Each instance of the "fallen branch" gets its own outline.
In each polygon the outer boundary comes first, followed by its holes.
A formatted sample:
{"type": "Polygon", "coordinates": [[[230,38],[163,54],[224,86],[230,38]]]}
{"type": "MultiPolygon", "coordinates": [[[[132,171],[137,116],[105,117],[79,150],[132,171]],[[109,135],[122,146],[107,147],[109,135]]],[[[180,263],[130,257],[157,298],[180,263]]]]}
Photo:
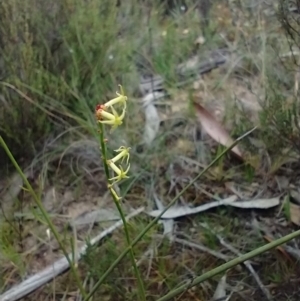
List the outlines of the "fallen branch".
{"type": "MultiPolygon", "coordinates": [[[[21,283],[13,287],[0,296],[0,301],[14,301],[19,299],[27,295],[48,282],[52,279],[64,272],[69,268],[68,260],[64,257],[63,257],[46,268],[40,272],[32,276],[21,283]]],[[[121,220],[102,232],[97,236],[92,239],[89,243],[89,245],[95,245],[105,237],[111,233],[116,229],[123,225],[121,220]]],[[[86,252],[88,245],[84,244],[79,250],[75,257],[74,261],[77,262],[86,252]]],[[[144,207],[142,207],[129,214],[126,218],[126,221],[144,211],[144,207]]],[[[69,256],[72,258],[74,254],[70,252],[69,256]]]]}
{"type": "Polygon", "coordinates": [[[212,250],[205,246],[199,243],[195,243],[184,239],[182,239],[175,237],[174,240],[176,243],[181,244],[185,246],[205,252],[219,259],[226,261],[230,260],[230,257],[217,251],[212,250]]]}
{"type": "MultiPolygon", "coordinates": [[[[193,80],[195,75],[202,75],[208,73],[213,70],[228,62],[230,59],[231,52],[227,49],[216,49],[208,54],[204,60],[200,61],[198,56],[194,56],[187,60],[186,62],[182,63],[176,67],[176,73],[179,78],[179,82],[177,83],[177,87],[184,85],[193,80]]],[[[165,90],[164,85],[164,78],[159,75],[154,75],[152,76],[142,76],[140,80],[139,88],[142,95],[146,95],[146,94],[165,90]]]]}

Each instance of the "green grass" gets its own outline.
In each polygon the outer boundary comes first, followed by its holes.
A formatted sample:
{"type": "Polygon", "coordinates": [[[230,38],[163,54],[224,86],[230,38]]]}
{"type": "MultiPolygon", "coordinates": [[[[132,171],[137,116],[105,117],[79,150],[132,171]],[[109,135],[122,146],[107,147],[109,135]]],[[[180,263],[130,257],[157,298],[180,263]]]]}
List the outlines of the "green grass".
{"type": "MultiPolygon", "coordinates": [[[[294,185],[292,174],[297,168],[299,149],[298,101],[295,89],[296,64],[292,56],[280,58],[281,54],[290,51],[289,44],[293,42],[286,34],[276,16],[266,15],[257,8],[227,6],[216,0],[212,6],[209,29],[205,29],[205,44],[194,44],[195,39],[204,34],[199,13],[192,5],[185,15],[165,16],[158,2],[149,1],[144,5],[137,0],[122,1],[118,8],[115,1],[105,0],[100,1],[64,0],[43,4],[37,0],[12,1],[0,3],[1,18],[0,23],[0,133],[24,171],[31,173],[30,182],[42,201],[48,189],[55,188],[57,201],[56,211],[50,216],[62,239],[62,243],[70,251],[74,234],[68,227],[68,214],[78,214],[97,208],[113,208],[112,200],[108,193],[102,167],[94,109],[95,105],[112,98],[119,84],[123,85],[129,98],[127,117],[122,128],[107,134],[109,155],[122,144],[132,146],[131,178],[120,185],[121,194],[125,195],[124,212],[142,205],[153,208],[153,191],[166,205],[224,149],[201,134],[191,102],[195,99],[216,114],[216,107],[222,112],[220,121],[233,137],[238,137],[254,126],[259,125],[258,129],[239,144],[248,153],[246,162],[237,161],[232,155],[226,155],[193,186],[188,189],[179,201],[193,205],[200,205],[212,199],[200,189],[222,198],[233,193],[225,187],[230,181],[248,198],[273,196],[288,190],[279,191],[274,180],[274,176],[283,175],[294,185]],[[165,79],[164,87],[171,96],[161,101],[157,111],[164,120],[154,141],[140,152],[138,147],[142,141],[145,119],[140,102],[139,82],[141,74],[161,75],[165,79]],[[187,79],[179,78],[175,68],[195,54],[203,61],[210,50],[225,47],[233,50],[232,60],[224,67],[216,69],[199,79],[194,75],[187,79]],[[245,99],[247,108],[240,106],[245,99]],[[262,109],[256,111],[258,103],[262,109]],[[181,81],[187,83],[178,87],[181,81]]],[[[36,209],[31,195],[25,190],[20,193],[6,212],[0,214],[0,291],[3,292],[35,270],[40,270],[62,254],[47,241],[45,221],[36,209]],[[31,218],[25,218],[30,212],[31,218]]],[[[152,229],[134,249],[137,262],[148,250],[152,250],[141,262],[139,266],[149,300],[157,300],[174,288],[224,263],[211,255],[156,237],[162,228],[158,226],[152,229]]],[[[213,250],[228,254],[213,233],[200,227],[200,223],[205,222],[228,242],[244,254],[264,244],[264,237],[250,228],[252,214],[248,211],[225,208],[218,209],[176,221],[176,231],[187,239],[203,244],[213,250]]],[[[91,247],[78,267],[79,279],[86,279],[85,290],[90,291],[97,281],[126,247],[123,231],[116,231],[99,246],[91,247]]],[[[97,291],[95,296],[113,300],[135,300],[138,294],[137,284],[129,259],[125,257],[97,291]]],[[[293,259],[294,265],[276,249],[262,256],[258,256],[254,267],[265,285],[286,282],[297,275],[298,263],[293,259]]],[[[77,293],[78,288],[71,273],[66,273],[47,286],[41,292],[45,299],[56,294],[58,299],[65,294],[77,293]]],[[[219,278],[217,277],[186,291],[181,300],[206,300],[211,298],[219,278]]],[[[233,288],[242,279],[252,293],[256,284],[247,270],[236,267],[228,272],[228,282],[233,288]]],[[[0,173],[8,176],[0,178],[0,192],[12,170],[10,161],[0,147],[0,173]]],[[[143,215],[130,221],[130,236],[133,240],[151,220],[143,215]]],[[[98,233],[110,223],[100,223],[91,229],[83,228],[78,230],[77,237],[81,241],[98,233]]],[[[276,238],[292,231],[290,209],[285,205],[280,217],[290,225],[285,229],[276,226],[276,238]]],[[[279,212],[256,213],[267,227],[276,223],[275,215],[279,212]]],[[[34,293],[29,300],[38,300],[39,295],[34,293]]]]}

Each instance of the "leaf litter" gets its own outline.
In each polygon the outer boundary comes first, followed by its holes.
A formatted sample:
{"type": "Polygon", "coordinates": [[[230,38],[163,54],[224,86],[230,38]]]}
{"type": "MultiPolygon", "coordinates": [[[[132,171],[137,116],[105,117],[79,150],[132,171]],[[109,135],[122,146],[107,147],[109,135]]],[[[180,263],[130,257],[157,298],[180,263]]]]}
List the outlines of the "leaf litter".
{"type": "MultiPolygon", "coordinates": [[[[7,182],[8,182],[5,186],[3,190],[0,194],[1,203],[0,204],[1,208],[0,209],[0,219],[4,211],[6,215],[10,212],[16,200],[22,189],[23,185],[23,180],[19,173],[15,172],[7,182]]],[[[26,172],[25,175],[27,177],[29,176],[29,172],[26,172]]]]}
{"type": "MultiPolygon", "coordinates": [[[[52,279],[59,275],[69,268],[69,264],[66,258],[62,256],[62,258],[54,262],[44,269],[36,274],[31,276],[24,281],[8,290],[3,294],[0,295],[0,301],[14,301],[19,299],[27,295],[48,282],[52,279]]],[[[79,249],[75,254],[75,259],[76,261],[82,258],[82,257],[86,252],[88,245],[94,245],[96,244],[116,229],[122,227],[123,223],[120,219],[119,221],[96,236],[89,241],[89,244],[85,244],[79,248],[79,249]]],[[[134,211],[129,214],[126,218],[128,220],[143,212],[145,208],[141,207],[134,211]]],[[[72,251],[69,255],[70,258],[73,258],[74,254],[72,251]]]]}
{"type": "MultiPolygon", "coordinates": [[[[243,263],[243,264],[249,271],[252,275],[259,287],[264,294],[267,299],[267,300],[271,300],[271,295],[268,289],[264,286],[255,270],[254,269],[250,261],[248,260],[244,262],[243,263]]],[[[221,244],[223,246],[237,256],[241,256],[241,253],[233,246],[228,243],[219,235],[213,231],[211,229],[208,225],[202,223],[201,226],[209,231],[211,231],[217,238],[221,244]]]]}
{"type": "MultiPolygon", "coordinates": [[[[250,209],[267,209],[276,206],[280,203],[279,197],[251,199],[248,195],[247,198],[240,196],[246,196],[243,194],[238,194],[232,191],[235,195],[225,199],[213,202],[192,208],[193,204],[175,207],[167,211],[162,220],[164,227],[164,231],[168,232],[168,226],[165,227],[165,222],[173,222],[173,218],[206,211],[211,208],[225,205],[228,206],[235,206],[239,208],[250,209]],[[168,217],[168,212],[172,213],[168,217]]],[[[158,133],[161,121],[159,109],[154,102],[156,98],[164,97],[166,93],[151,92],[153,84],[148,82],[145,89],[147,88],[148,98],[145,98],[145,115],[146,119],[143,137],[143,142],[150,146],[155,143],[155,139],[158,133]]],[[[232,143],[232,139],[228,133],[230,126],[219,121],[210,111],[215,112],[215,110],[210,110],[204,103],[197,117],[203,128],[210,137],[218,143],[227,146],[232,143]]],[[[196,156],[194,149],[197,142],[197,136],[193,142],[185,134],[180,137],[181,141],[177,137],[179,153],[182,156],[187,155],[190,160],[193,156],[194,161],[198,161],[200,171],[204,168],[199,165],[205,166],[210,157],[205,161],[196,156]]],[[[235,81],[231,81],[232,86],[226,86],[227,92],[242,95],[241,101],[243,107],[249,114],[253,113],[253,119],[257,119],[257,113],[260,109],[257,105],[254,107],[252,106],[253,94],[251,99],[249,93],[245,93],[245,87],[240,92],[238,88],[242,85],[237,85],[235,81]]],[[[90,205],[81,203],[80,206],[85,207],[74,215],[74,221],[78,220],[78,225],[83,225],[88,221],[89,217],[97,218],[99,212],[90,205]]],[[[243,154],[237,145],[232,152],[243,160],[243,154]]],[[[218,183],[212,181],[208,183],[210,184],[213,190],[222,190],[218,183]]],[[[158,89],[161,89],[163,78],[159,76],[154,86],[158,89]]],[[[161,212],[163,209],[162,201],[156,202],[158,210],[153,216],[157,216],[157,212],[161,212]]],[[[182,102],[176,109],[174,101],[174,108],[173,113],[182,113],[182,102]]],[[[221,102],[225,99],[219,99],[217,93],[213,94],[220,106],[226,106],[221,102]]],[[[232,180],[237,182],[241,180],[238,174],[232,180]]],[[[164,194],[159,194],[164,201],[164,194]]],[[[187,169],[183,173],[191,172],[187,169]]],[[[183,183],[179,190],[187,183],[183,183]]],[[[195,128],[189,124],[194,131],[195,128]]],[[[210,80],[205,80],[206,84],[210,80]]],[[[205,88],[209,90],[210,86],[205,88]]],[[[219,91],[223,93],[224,89],[219,91]]],[[[112,221],[114,216],[112,212],[112,221]]],[[[71,205],[71,201],[67,204],[71,205]]]]}
{"type": "MultiPolygon", "coordinates": [[[[202,127],[209,136],[219,143],[226,147],[228,147],[232,145],[234,141],[233,140],[223,126],[220,125],[216,120],[211,113],[210,113],[201,105],[197,103],[193,103],[196,109],[196,113],[198,117],[199,122],[200,122],[202,127]]],[[[231,149],[232,153],[233,151],[239,158],[243,159],[243,155],[238,146],[236,146],[231,149]]]]}
{"type": "Polygon", "coordinates": [[[218,284],[213,296],[212,300],[215,301],[222,300],[226,300],[226,285],[227,287],[226,278],[226,274],[223,276],[222,276],[218,284]]]}
{"type": "Polygon", "coordinates": [[[85,212],[76,217],[75,219],[71,221],[71,225],[74,226],[78,226],[87,225],[95,223],[111,221],[119,220],[120,219],[120,215],[119,214],[116,210],[112,209],[107,209],[104,208],[100,209],[94,210],[90,212],[85,212]]]}
{"type": "Polygon", "coordinates": [[[156,108],[153,102],[157,96],[154,92],[150,94],[146,95],[143,100],[144,104],[145,120],[145,126],[143,136],[143,141],[146,145],[150,146],[153,141],[155,138],[159,130],[160,124],[160,118],[156,108]]]}
{"type": "MultiPolygon", "coordinates": [[[[161,220],[162,225],[163,223],[164,230],[163,235],[167,237],[172,241],[173,237],[174,225],[174,221],[173,219],[170,219],[166,220],[161,220]]],[[[155,203],[158,209],[159,210],[163,210],[165,209],[164,206],[160,200],[155,193],[153,195],[155,203]]]]}
{"type": "MultiPolygon", "coordinates": [[[[191,207],[186,205],[180,206],[181,205],[174,206],[169,209],[162,215],[161,219],[172,219],[207,211],[207,210],[221,206],[232,206],[237,208],[246,209],[267,209],[275,207],[280,204],[280,198],[278,197],[267,199],[260,199],[244,201],[238,201],[237,202],[238,198],[235,194],[231,196],[217,201],[211,202],[195,207],[191,207]]],[[[153,210],[147,213],[149,215],[153,217],[157,217],[163,210],[156,209],[158,210],[153,210]]]]}

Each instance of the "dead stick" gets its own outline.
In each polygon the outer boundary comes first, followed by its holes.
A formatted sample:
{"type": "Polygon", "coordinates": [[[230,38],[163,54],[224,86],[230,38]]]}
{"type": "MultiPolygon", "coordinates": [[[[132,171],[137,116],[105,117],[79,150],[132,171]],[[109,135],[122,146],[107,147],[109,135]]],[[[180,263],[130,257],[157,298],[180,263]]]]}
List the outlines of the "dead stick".
{"type": "MultiPolygon", "coordinates": [[[[34,275],[17,285],[13,287],[0,296],[0,301],[15,301],[27,295],[37,289],[65,271],[69,268],[68,260],[64,257],[63,257],[46,268],[40,272],[34,275]]],[[[92,239],[89,243],[89,245],[94,245],[100,241],[115,230],[123,225],[121,220],[102,232],[97,236],[92,239]]],[[[88,245],[84,244],[75,255],[75,262],[80,259],[86,252],[88,245]]],[[[144,211],[143,206],[129,214],[125,219],[128,220],[144,211]]],[[[70,252],[69,256],[72,258],[74,254],[70,252]]]]}

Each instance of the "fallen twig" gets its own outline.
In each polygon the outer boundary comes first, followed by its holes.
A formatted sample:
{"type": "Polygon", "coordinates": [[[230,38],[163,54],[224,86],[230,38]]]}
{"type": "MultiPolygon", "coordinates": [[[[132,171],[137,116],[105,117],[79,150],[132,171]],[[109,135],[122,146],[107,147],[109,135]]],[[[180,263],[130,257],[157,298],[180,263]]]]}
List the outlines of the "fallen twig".
{"type": "MultiPolygon", "coordinates": [[[[263,284],[260,279],[258,275],[255,271],[250,262],[249,260],[243,262],[243,263],[245,266],[253,276],[253,277],[257,283],[262,292],[264,293],[268,300],[270,300],[272,299],[271,295],[269,291],[263,284]]],[[[223,238],[217,234],[215,233],[204,224],[202,224],[200,225],[206,229],[208,229],[213,232],[221,244],[233,253],[237,255],[237,256],[241,256],[242,255],[236,248],[229,244],[225,242],[223,238]]]]}
{"type": "MultiPolygon", "coordinates": [[[[19,299],[27,295],[48,282],[68,269],[69,265],[67,259],[63,257],[46,268],[40,272],[30,277],[21,283],[13,287],[0,296],[0,301],[14,301],[19,299]]],[[[102,232],[97,236],[90,240],[89,245],[94,245],[100,241],[105,237],[116,229],[123,225],[121,220],[102,232]]],[[[77,262],[85,253],[87,249],[88,245],[84,244],[78,251],[75,255],[74,261],[77,262]]],[[[144,211],[144,207],[142,207],[129,214],[126,218],[127,220],[139,214],[144,211]]],[[[74,254],[70,252],[69,256],[72,258],[74,254]]]]}
{"type": "Polygon", "coordinates": [[[230,260],[230,257],[226,255],[221,253],[214,250],[212,250],[205,246],[201,244],[188,241],[189,240],[181,239],[176,237],[172,239],[175,242],[191,248],[199,250],[203,252],[205,252],[215,257],[223,260],[226,261],[230,260]]]}
{"type": "MultiPolygon", "coordinates": [[[[205,74],[219,67],[227,62],[230,58],[231,52],[227,49],[216,49],[208,54],[208,56],[204,60],[200,61],[198,56],[194,56],[187,61],[181,64],[176,67],[176,73],[181,80],[176,84],[178,88],[191,82],[196,74],[201,75],[205,74]]],[[[142,76],[140,80],[140,86],[139,84],[140,92],[144,95],[158,91],[164,91],[164,79],[161,75],[156,75],[147,77],[142,76]]]]}

